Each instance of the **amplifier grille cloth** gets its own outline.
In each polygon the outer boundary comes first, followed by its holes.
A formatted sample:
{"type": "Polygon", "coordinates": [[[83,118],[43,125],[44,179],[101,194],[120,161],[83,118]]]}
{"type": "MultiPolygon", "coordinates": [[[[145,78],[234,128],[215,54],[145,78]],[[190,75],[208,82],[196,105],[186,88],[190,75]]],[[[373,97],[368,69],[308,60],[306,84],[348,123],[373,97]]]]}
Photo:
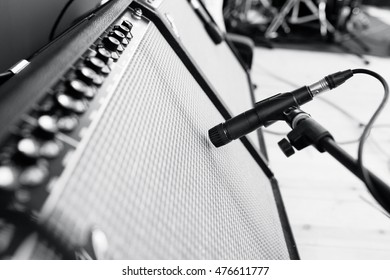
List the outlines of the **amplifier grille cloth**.
{"type": "MultiPolygon", "coordinates": [[[[106,233],[109,243],[108,259],[285,259],[289,257],[270,184],[260,168],[239,141],[218,149],[210,145],[207,136],[208,129],[223,119],[191,75],[156,28],[151,25],[136,52],[96,128],[45,226],[67,241],[76,244],[82,242],[89,228],[96,226],[106,233]]],[[[34,258],[45,258],[35,254],[34,258]]]]}

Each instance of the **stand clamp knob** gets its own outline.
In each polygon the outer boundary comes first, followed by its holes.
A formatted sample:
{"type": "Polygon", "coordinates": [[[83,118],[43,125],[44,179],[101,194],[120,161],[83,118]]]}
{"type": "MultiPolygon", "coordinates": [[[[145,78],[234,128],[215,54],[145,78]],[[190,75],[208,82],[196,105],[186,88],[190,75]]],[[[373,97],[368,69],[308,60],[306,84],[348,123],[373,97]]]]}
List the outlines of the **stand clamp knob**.
{"type": "Polygon", "coordinates": [[[293,147],[289,141],[287,139],[283,138],[282,140],[278,142],[278,145],[282,151],[286,156],[287,157],[289,157],[295,153],[295,151],[293,147]]]}

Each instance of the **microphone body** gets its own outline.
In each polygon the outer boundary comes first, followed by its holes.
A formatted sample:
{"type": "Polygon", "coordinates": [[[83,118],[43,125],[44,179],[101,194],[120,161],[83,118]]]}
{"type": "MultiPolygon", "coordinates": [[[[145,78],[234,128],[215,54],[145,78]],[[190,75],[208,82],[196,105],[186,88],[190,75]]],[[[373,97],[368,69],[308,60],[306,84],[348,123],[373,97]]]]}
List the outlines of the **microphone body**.
{"type": "Polygon", "coordinates": [[[291,107],[298,107],[312,100],[317,95],[322,92],[335,88],[353,75],[352,70],[345,70],[347,71],[340,72],[327,76],[323,79],[309,86],[304,86],[291,92],[281,93],[256,103],[253,108],[216,126],[209,130],[209,136],[211,141],[216,147],[220,147],[257,129],[261,126],[269,124],[275,121],[284,119],[284,112],[291,107]]]}

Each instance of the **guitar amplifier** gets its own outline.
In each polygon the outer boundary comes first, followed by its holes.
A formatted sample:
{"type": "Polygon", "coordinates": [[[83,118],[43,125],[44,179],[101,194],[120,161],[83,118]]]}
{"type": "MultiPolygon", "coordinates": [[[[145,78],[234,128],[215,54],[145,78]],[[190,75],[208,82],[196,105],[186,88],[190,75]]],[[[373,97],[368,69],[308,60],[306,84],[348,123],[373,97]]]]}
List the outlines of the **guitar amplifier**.
{"type": "Polygon", "coordinates": [[[46,259],[69,258],[92,259],[283,259],[296,258],[297,254],[275,180],[260,154],[246,138],[216,150],[207,137],[208,129],[249,105],[251,99],[247,74],[225,41],[211,43],[190,1],[139,1],[119,0],[110,2],[60,37],[31,60],[28,67],[0,87],[0,189],[1,193],[0,224],[0,257],[6,259],[46,259]],[[209,65],[198,56],[202,54],[194,48],[224,56],[231,70],[217,65],[215,54],[211,56],[209,65]],[[194,26],[199,40],[195,48],[187,37],[187,26],[194,26]],[[181,11],[188,22],[178,18],[181,11]]]}

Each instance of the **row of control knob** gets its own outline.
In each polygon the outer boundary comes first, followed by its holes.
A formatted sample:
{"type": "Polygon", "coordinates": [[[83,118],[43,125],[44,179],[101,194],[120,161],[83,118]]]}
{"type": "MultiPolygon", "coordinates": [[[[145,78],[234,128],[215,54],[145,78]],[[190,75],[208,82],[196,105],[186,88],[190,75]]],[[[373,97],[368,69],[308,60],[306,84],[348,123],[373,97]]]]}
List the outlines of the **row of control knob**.
{"type": "Polygon", "coordinates": [[[50,160],[57,158],[64,149],[64,145],[56,136],[60,133],[68,133],[72,131],[78,126],[80,115],[86,112],[90,101],[96,96],[98,89],[104,82],[105,78],[111,71],[111,67],[119,58],[121,54],[129,44],[132,38],[131,30],[133,25],[127,20],[123,20],[121,24],[115,25],[96,45],[93,51],[89,51],[87,56],[79,62],[62,84],[58,86],[53,95],[49,95],[39,106],[33,120],[24,122],[17,135],[13,145],[5,151],[0,150],[0,192],[8,194],[12,194],[21,187],[34,187],[46,184],[49,178],[50,160]]]}
{"type": "Polygon", "coordinates": [[[99,44],[94,52],[94,55],[88,56],[84,61],[84,65],[77,69],[76,74],[77,78],[72,80],[68,81],[66,92],[59,92],[56,97],[57,101],[63,109],[69,110],[77,114],[83,114],[87,109],[88,105],[85,99],[92,99],[96,93],[96,86],[100,86],[104,80],[104,76],[108,75],[111,71],[110,67],[111,63],[117,61],[120,55],[128,45],[132,37],[131,31],[132,25],[130,21],[125,20],[119,25],[115,25],[113,29],[102,40],[102,44],[99,44]]]}
{"type": "Polygon", "coordinates": [[[123,52],[125,47],[127,46],[132,38],[131,29],[132,29],[132,25],[128,20],[124,20],[121,25],[115,25],[112,31],[110,32],[109,32],[108,36],[103,39],[103,43],[105,47],[106,48],[110,51],[115,52],[123,52]]]}
{"type": "Polygon", "coordinates": [[[110,65],[119,59],[119,54],[129,43],[132,36],[130,31],[132,26],[128,20],[124,20],[121,25],[116,25],[108,35],[101,40],[102,44],[99,44],[92,54],[86,58],[76,71],[76,77],[68,81],[65,88],[57,93],[56,98],[57,103],[65,110],[78,114],[82,114],[87,110],[88,106],[86,99],[92,99],[96,93],[96,87],[101,85],[104,81],[104,77],[111,73],[110,65]]]}
{"type": "Polygon", "coordinates": [[[17,190],[19,186],[34,187],[42,184],[47,181],[49,174],[49,160],[57,157],[61,152],[63,148],[63,143],[55,138],[58,128],[55,119],[49,116],[43,115],[37,121],[35,125],[24,126],[22,135],[17,139],[15,147],[11,147],[8,151],[3,151],[1,155],[0,174],[0,190],[11,192],[17,190]]]}

